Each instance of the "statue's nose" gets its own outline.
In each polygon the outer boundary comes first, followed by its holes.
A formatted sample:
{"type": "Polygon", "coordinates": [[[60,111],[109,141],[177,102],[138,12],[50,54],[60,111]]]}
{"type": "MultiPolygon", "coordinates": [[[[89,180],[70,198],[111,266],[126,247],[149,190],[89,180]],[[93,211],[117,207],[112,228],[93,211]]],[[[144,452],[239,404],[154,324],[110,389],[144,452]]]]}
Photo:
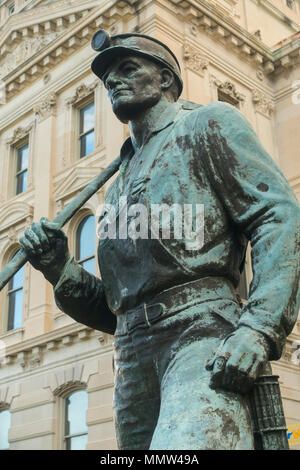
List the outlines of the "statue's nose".
{"type": "Polygon", "coordinates": [[[119,76],[116,72],[112,71],[111,71],[107,77],[105,81],[106,87],[108,88],[112,88],[121,81],[119,76]]]}

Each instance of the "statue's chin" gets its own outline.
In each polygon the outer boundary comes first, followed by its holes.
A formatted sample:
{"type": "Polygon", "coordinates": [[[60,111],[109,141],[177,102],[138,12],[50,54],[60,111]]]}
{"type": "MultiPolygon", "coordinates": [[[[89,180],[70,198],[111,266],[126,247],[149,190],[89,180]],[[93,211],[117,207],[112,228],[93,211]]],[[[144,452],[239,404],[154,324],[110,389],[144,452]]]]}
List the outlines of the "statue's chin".
{"type": "Polygon", "coordinates": [[[154,106],[158,102],[160,97],[155,95],[147,98],[148,99],[137,100],[127,99],[124,97],[120,98],[113,102],[112,107],[114,113],[119,120],[124,123],[128,123],[130,121],[138,120],[142,113],[144,113],[148,109],[154,106]]]}

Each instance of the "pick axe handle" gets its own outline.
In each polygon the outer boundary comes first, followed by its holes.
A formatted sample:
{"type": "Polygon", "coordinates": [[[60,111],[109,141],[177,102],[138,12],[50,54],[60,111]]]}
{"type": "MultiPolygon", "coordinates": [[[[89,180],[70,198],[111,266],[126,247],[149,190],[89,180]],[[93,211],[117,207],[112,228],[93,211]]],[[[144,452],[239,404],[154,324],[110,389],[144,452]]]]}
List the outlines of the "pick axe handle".
{"type": "MultiPolygon", "coordinates": [[[[118,157],[105,169],[87,186],[56,216],[53,222],[57,223],[59,228],[62,228],[84,204],[94,194],[116,173],[119,168],[121,161],[120,157],[118,157]]],[[[25,251],[22,247],[15,255],[2,271],[0,273],[0,292],[3,288],[20,268],[26,263],[28,259],[25,251]]]]}

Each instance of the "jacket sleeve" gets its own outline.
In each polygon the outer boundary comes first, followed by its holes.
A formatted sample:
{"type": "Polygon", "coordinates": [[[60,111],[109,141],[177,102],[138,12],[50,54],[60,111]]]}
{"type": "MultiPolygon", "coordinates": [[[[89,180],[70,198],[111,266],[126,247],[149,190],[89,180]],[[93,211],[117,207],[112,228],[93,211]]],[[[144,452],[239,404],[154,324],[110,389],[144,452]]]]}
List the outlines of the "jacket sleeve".
{"type": "Polygon", "coordinates": [[[93,328],[113,335],[116,327],[116,316],[110,310],[107,304],[104,293],[103,284],[101,280],[86,271],[71,257],[57,283],[54,288],[54,294],[56,303],[59,308],[78,322],[93,328]]]}
{"type": "Polygon", "coordinates": [[[287,335],[290,334],[297,319],[300,300],[299,285],[300,271],[299,267],[300,249],[300,207],[288,183],[278,167],[261,145],[252,127],[240,112],[230,105],[223,103],[214,103],[203,108],[199,123],[200,151],[201,157],[209,178],[229,217],[236,230],[245,234],[251,244],[253,277],[250,287],[249,299],[243,307],[238,326],[245,325],[266,335],[270,345],[270,360],[280,359],[287,335]]]}

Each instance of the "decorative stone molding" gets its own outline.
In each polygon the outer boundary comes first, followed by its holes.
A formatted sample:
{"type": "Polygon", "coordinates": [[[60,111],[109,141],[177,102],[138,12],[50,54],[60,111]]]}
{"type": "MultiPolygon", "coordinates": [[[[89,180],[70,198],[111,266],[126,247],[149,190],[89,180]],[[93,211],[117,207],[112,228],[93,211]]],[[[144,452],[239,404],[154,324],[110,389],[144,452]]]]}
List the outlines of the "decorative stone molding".
{"type": "Polygon", "coordinates": [[[204,75],[204,71],[208,68],[209,62],[196,48],[187,43],[185,43],[183,47],[184,48],[183,52],[183,56],[187,67],[202,76],[204,75]]]}
{"type": "MultiPolygon", "coordinates": [[[[174,12],[176,16],[189,25],[193,25],[197,28],[205,29],[206,33],[209,34],[219,40],[242,58],[248,61],[254,61],[254,63],[262,66],[266,74],[276,73],[276,74],[288,69],[300,60],[299,47],[299,42],[300,32],[295,33],[295,37],[283,46],[279,43],[277,49],[269,47],[262,43],[259,38],[242,28],[237,23],[236,28],[229,14],[220,16],[221,6],[221,1],[210,0],[209,4],[203,0],[196,1],[192,0],[169,0],[174,6],[174,12]]],[[[236,15],[234,8],[232,8],[233,15],[236,15]]],[[[222,0],[223,5],[226,0],[222,0]]],[[[195,35],[195,29],[192,34],[195,35]]]]}
{"type": "MultiPolygon", "coordinates": [[[[58,32],[52,32],[47,35],[36,35],[33,37],[29,37],[11,48],[4,44],[0,50],[1,51],[0,72],[0,78],[4,77],[14,70],[21,64],[31,57],[57,38],[61,34],[65,31],[65,29],[58,32]]],[[[37,73],[39,70],[34,71],[33,70],[31,74],[37,73]]]]}
{"type": "Polygon", "coordinates": [[[83,371],[84,367],[83,364],[78,364],[71,367],[67,367],[61,370],[56,373],[51,377],[49,385],[54,395],[58,396],[62,396],[67,395],[75,389],[81,388],[85,388],[86,384],[83,379],[83,371]]]}
{"type": "Polygon", "coordinates": [[[33,122],[28,125],[29,126],[23,127],[20,126],[15,129],[11,138],[7,139],[6,142],[7,144],[13,146],[15,145],[24,138],[28,136],[29,132],[30,132],[34,125],[34,123],[33,122]]]}
{"type": "MultiPolygon", "coordinates": [[[[47,11],[47,19],[42,21],[36,10],[35,14],[36,18],[28,19],[27,26],[7,33],[3,42],[4,34],[0,35],[0,72],[1,70],[1,56],[5,55],[10,58],[3,64],[2,77],[5,81],[6,89],[6,100],[9,100],[25,87],[47,72],[67,56],[72,54],[86,43],[90,41],[95,31],[100,28],[108,29],[118,21],[126,21],[134,17],[136,12],[134,7],[122,0],[111,2],[107,5],[99,6],[99,2],[95,0],[95,4],[91,1],[67,0],[63,9],[64,2],[60,1],[55,10],[49,6],[52,18],[47,11]],[[59,16],[58,8],[64,13],[59,16]],[[17,56],[12,55],[17,49],[17,56]]],[[[27,12],[19,12],[18,18],[27,19],[27,12]]]]}
{"type": "Polygon", "coordinates": [[[274,110],[275,108],[274,104],[273,103],[264,93],[259,90],[253,88],[252,93],[252,100],[255,106],[255,110],[260,113],[269,118],[274,110]]]}
{"type": "Polygon", "coordinates": [[[26,224],[31,223],[33,219],[34,207],[25,202],[19,201],[13,201],[15,202],[10,202],[5,205],[1,210],[0,217],[0,232],[10,229],[8,233],[8,237],[15,238],[15,228],[11,228],[17,224],[18,224],[24,220],[26,221],[26,224]]]}
{"type": "Polygon", "coordinates": [[[10,227],[9,231],[8,232],[8,238],[9,240],[12,244],[17,242],[18,240],[17,236],[17,232],[15,228],[16,227],[10,227]]]}
{"type": "MultiPolygon", "coordinates": [[[[43,335],[9,346],[5,347],[5,354],[0,359],[0,367],[5,367],[14,364],[18,364],[25,370],[30,370],[34,368],[43,366],[43,358],[46,353],[48,354],[62,347],[69,347],[79,342],[87,340],[94,335],[92,329],[79,324],[74,323],[61,329],[61,331],[55,330],[43,335]]],[[[67,380],[65,377],[59,381],[55,381],[55,384],[52,389],[56,388],[67,381],[68,382],[72,380],[78,380],[78,373],[72,375],[69,371],[66,376],[67,380]]],[[[2,340],[5,344],[5,336],[3,336],[2,340]]]]}
{"type": "Polygon", "coordinates": [[[68,106],[77,104],[78,103],[85,98],[91,94],[99,84],[99,80],[95,80],[91,85],[81,84],[77,87],[75,92],[74,95],[67,99],[66,98],[66,103],[68,106]]]}
{"type": "Polygon", "coordinates": [[[215,87],[225,95],[226,95],[231,98],[234,102],[243,104],[245,101],[245,96],[237,91],[236,86],[232,81],[228,80],[224,82],[221,81],[214,76],[210,76],[210,84],[215,87]]]}
{"type": "Polygon", "coordinates": [[[55,112],[57,99],[56,94],[55,92],[51,92],[45,99],[34,106],[33,111],[40,121],[45,119],[47,118],[55,112]]]}

